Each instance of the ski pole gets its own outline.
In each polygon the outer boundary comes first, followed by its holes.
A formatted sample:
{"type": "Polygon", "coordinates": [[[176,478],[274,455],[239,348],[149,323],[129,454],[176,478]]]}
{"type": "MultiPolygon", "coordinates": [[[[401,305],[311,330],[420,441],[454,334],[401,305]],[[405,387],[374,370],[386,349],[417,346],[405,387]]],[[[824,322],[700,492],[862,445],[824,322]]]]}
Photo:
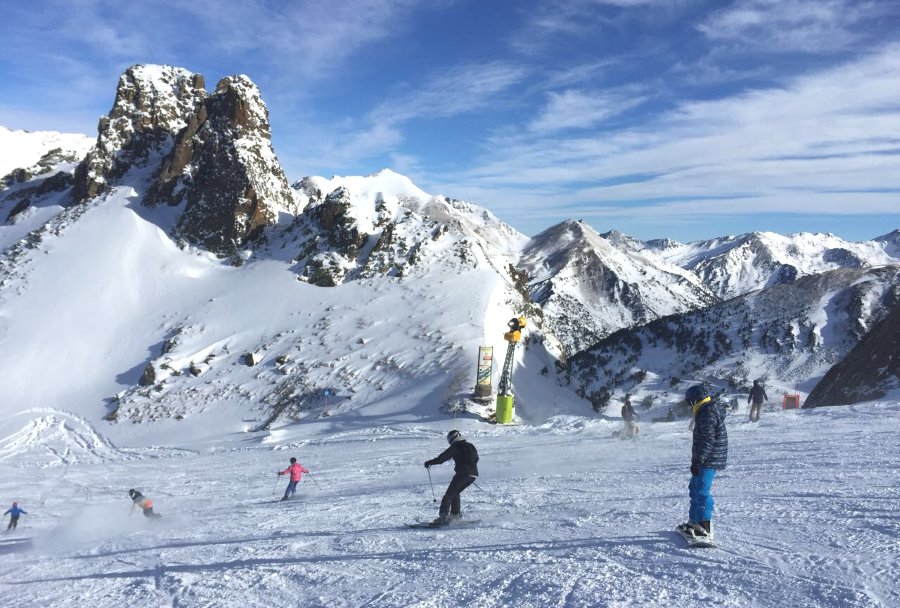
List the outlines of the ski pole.
{"type": "Polygon", "coordinates": [[[312,479],[316,486],[319,487],[317,480],[311,473],[307,472],[307,476],[311,478],[309,479],[312,479]]]}
{"type": "Polygon", "coordinates": [[[473,482],[473,485],[488,496],[491,499],[496,501],[497,499],[491,494],[481,488],[477,483],[473,482]]]}
{"type": "Polygon", "coordinates": [[[432,480],[430,473],[430,468],[426,468],[428,474],[431,490],[433,497],[433,502],[437,502],[432,480]]]}

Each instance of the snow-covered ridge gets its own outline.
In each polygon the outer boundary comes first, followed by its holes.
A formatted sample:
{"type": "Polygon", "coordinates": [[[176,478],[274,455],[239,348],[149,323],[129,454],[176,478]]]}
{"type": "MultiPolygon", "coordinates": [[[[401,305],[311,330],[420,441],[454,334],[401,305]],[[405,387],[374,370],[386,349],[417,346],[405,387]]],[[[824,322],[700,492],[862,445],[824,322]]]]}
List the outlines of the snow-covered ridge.
{"type": "Polygon", "coordinates": [[[647,245],[667,260],[694,272],[715,292],[725,299],[766,287],[791,282],[800,277],[842,268],[851,268],[900,263],[897,246],[887,236],[863,242],[851,242],[831,234],[803,233],[784,235],[768,232],[758,232],[737,236],[731,236],[681,245],[671,242],[652,242],[647,245]]]}
{"type": "Polygon", "coordinates": [[[619,329],[645,323],[663,316],[696,309],[717,301],[716,296],[690,271],[683,269],[618,233],[602,236],[583,222],[571,220],[550,228],[532,239],[524,249],[518,266],[528,272],[528,290],[533,300],[541,305],[549,327],[562,341],[570,354],[587,347],[619,329]]]}
{"type": "Polygon", "coordinates": [[[5,176],[15,169],[32,167],[46,154],[51,150],[58,148],[75,153],[79,158],[83,157],[94,143],[93,139],[85,135],[50,131],[43,131],[33,132],[20,130],[12,131],[0,125],[0,176],[5,176]]]}
{"type": "Polygon", "coordinates": [[[807,394],[830,367],[842,359],[874,325],[900,304],[900,265],[875,268],[840,269],[800,278],[795,282],[757,291],[704,309],[663,318],[643,326],[620,331],[574,357],[569,363],[573,387],[596,402],[606,403],[617,394],[627,392],[678,401],[689,383],[704,382],[726,393],[745,393],[754,379],[762,379],[769,388],[807,394]]]}

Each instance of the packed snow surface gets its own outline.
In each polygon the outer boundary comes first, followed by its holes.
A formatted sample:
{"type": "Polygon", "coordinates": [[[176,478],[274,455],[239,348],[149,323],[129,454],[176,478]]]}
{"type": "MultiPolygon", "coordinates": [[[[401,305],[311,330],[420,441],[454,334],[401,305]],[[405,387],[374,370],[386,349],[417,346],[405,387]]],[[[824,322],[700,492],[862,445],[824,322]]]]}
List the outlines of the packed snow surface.
{"type": "MultiPolygon", "coordinates": [[[[27,412],[3,421],[1,496],[25,508],[18,531],[3,536],[0,581],[5,605],[21,607],[222,606],[384,606],[570,607],[575,606],[900,606],[900,519],[896,508],[900,495],[896,433],[900,419],[899,402],[878,402],[849,407],[765,413],[757,425],[745,421],[746,409],[729,417],[729,468],[714,480],[716,549],[689,549],[672,528],[686,518],[690,436],[686,421],[642,424],[638,440],[613,439],[618,421],[559,415],[538,426],[496,427],[471,419],[439,418],[370,428],[343,424],[338,417],[322,418],[261,433],[238,434],[217,442],[124,449],[102,440],[103,430],[60,411],[27,412]],[[404,524],[436,515],[424,462],[445,448],[444,433],[456,426],[480,449],[480,479],[462,495],[466,525],[440,529],[408,529],[404,524]],[[313,473],[302,480],[296,500],[278,502],[285,481],[273,475],[294,455],[313,473]],[[129,515],[128,489],[134,487],[153,499],[161,520],[129,515]],[[41,441],[77,448],[79,457],[67,459],[38,448],[41,441]]],[[[453,472],[448,464],[430,469],[438,498],[453,472]]]]}

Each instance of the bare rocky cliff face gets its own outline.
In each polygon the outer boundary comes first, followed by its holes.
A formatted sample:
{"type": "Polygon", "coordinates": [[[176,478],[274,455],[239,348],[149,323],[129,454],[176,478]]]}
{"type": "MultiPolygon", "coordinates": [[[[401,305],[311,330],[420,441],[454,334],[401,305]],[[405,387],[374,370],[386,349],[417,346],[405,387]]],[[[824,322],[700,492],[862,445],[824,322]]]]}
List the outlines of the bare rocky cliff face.
{"type": "Polygon", "coordinates": [[[206,97],[186,126],[179,134],[171,152],[166,158],[150,196],[150,205],[162,202],[172,205],[187,203],[174,234],[213,251],[227,252],[258,236],[263,228],[277,223],[279,210],[295,214],[297,210],[286,178],[271,147],[271,135],[267,109],[256,86],[245,75],[223,78],[218,84],[214,93],[206,97]]]}
{"type": "Polygon", "coordinates": [[[162,204],[184,207],[172,235],[220,254],[228,254],[258,236],[264,227],[276,224],[279,211],[297,212],[290,189],[272,148],[268,111],[255,84],[245,76],[224,77],[211,95],[204,90],[204,77],[176,67],[135,65],[128,69],[120,78],[112,111],[99,122],[97,143],[75,171],[73,199],[80,204],[119,185],[129,185],[144,195],[143,203],[150,207],[162,204]]]}

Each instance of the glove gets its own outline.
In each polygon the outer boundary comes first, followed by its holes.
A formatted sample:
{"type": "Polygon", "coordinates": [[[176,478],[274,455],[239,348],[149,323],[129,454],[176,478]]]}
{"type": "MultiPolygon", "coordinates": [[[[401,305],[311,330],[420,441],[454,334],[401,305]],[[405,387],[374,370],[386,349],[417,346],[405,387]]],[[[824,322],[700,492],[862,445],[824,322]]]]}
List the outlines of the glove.
{"type": "Polygon", "coordinates": [[[427,469],[429,469],[432,465],[431,461],[427,461],[424,463],[424,467],[427,469]]]}
{"type": "Polygon", "coordinates": [[[276,474],[277,476],[281,476],[285,474],[282,472],[277,472],[276,474]]]}
{"type": "Polygon", "coordinates": [[[692,463],[690,467],[690,471],[693,476],[699,476],[700,474],[700,467],[699,463],[692,463]]]}

